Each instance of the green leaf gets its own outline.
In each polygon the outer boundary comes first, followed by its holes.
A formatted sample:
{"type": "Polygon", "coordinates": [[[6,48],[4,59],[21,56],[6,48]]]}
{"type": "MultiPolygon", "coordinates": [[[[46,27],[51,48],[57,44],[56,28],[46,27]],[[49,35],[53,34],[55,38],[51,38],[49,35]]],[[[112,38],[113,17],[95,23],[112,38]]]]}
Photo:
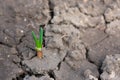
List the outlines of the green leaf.
{"type": "Polygon", "coordinates": [[[38,40],[34,32],[32,30],[32,34],[36,47],[37,48],[41,48],[40,42],[39,39],[38,40]]]}
{"type": "Polygon", "coordinates": [[[33,30],[32,32],[32,36],[36,44],[37,41],[37,38],[33,30]]]}
{"type": "Polygon", "coordinates": [[[34,32],[35,31],[32,31],[32,35],[36,46],[36,50],[41,50],[42,49],[43,39],[43,31],[42,27],[40,27],[39,34],[39,39],[37,38],[34,32]]]}
{"type": "Polygon", "coordinates": [[[36,42],[36,46],[37,48],[41,48],[40,41],[38,39],[36,42]]]}
{"type": "Polygon", "coordinates": [[[40,46],[42,49],[43,39],[43,30],[41,26],[40,28],[39,37],[40,46]]]}

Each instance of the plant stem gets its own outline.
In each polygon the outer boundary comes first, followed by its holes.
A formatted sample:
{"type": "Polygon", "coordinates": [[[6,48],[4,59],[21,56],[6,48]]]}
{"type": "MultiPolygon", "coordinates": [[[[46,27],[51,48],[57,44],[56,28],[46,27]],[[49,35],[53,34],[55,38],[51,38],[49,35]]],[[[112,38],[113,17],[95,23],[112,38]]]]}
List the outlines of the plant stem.
{"type": "Polygon", "coordinates": [[[37,55],[39,59],[40,57],[40,60],[43,56],[43,55],[42,51],[37,51],[37,55]]]}

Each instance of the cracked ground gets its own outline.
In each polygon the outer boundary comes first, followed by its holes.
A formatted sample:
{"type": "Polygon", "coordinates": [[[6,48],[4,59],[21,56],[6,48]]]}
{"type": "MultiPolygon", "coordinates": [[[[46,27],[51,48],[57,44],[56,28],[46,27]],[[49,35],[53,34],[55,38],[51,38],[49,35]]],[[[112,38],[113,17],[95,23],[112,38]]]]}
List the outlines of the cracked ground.
{"type": "Polygon", "coordinates": [[[0,0],[0,80],[120,80],[120,24],[120,0],[0,0]],[[35,44],[32,38],[31,32],[34,31],[38,37],[40,25],[46,25],[43,27],[44,31],[44,42],[42,51],[44,56],[43,55],[43,59],[39,59],[36,55],[35,44]]]}

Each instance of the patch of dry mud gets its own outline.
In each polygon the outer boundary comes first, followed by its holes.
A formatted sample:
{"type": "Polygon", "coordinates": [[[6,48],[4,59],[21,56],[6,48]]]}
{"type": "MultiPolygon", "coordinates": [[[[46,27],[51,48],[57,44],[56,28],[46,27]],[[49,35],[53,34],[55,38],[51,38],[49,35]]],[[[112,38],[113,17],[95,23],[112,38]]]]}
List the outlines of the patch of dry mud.
{"type": "Polygon", "coordinates": [[[24,1],[22,0],[18,1],[12,0],[6,0],[4,1],[0,1],[0,47],[1,45],[0,52],[0,63],[3,65],[0,65],[0,79],[5,80],[106,80],[104,79],[111,80],[119,80],[120,76],[118,72],[119,70],[118,66],[120,65],[118,61],[119,57],[120,49],[120,27],[119,29],[120,17],[119,13],[120,11],[120,1],[118,0],[60,0],[28,0],[24,1]],[[36,54],[34,47],[35,47],[33,40],[31,36],[32,29],[38,35],[39,25],[45,24],[44,31],[44,49],[43,47],[44,59],[37,59],[36,54]]]}

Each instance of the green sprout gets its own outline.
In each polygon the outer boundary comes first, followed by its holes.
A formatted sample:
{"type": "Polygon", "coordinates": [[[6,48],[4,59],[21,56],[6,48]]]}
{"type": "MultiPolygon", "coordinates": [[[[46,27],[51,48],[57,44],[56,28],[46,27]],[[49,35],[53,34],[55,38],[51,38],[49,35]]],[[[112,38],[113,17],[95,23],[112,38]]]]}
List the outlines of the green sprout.
{"type": "Polygon", "coordinates": [[[39,38],[37,38],[33,30],[32,32],[32,36],[34,40],[36,47],[34,48],[38,51],[41,51],[43,42],[43,29],[44,28],[40,27],[39,34],[39,38]]]}

